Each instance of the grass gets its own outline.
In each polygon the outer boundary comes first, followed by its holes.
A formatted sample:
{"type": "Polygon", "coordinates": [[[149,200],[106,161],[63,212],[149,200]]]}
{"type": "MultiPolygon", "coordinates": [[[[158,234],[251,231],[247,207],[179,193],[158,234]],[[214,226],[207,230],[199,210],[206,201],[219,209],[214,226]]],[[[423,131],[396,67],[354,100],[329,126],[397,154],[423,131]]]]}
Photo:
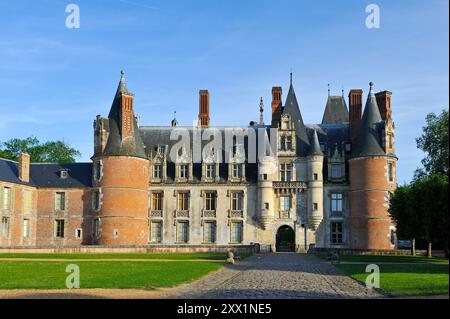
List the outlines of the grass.
{"type": "MultiPolygon", "coordinates": [[[[368,275],[365,271],[368,264],[378,264],[380,271],[380,291],[386,294],[397,296],[420,296],[444,294],[449,294],[449,270],[448,259],[440,258],[429,258],[417,256],[372,255],[340,255],[341,262],[359,262],[362,264],[348,264],[342,263],[335,265],[347,275],[350,276],[364,284],[368,275]]],[[[318,257],[325,258],[325,254],[318,257]]]]}
{"type": "MultiPolygon", "coordinates": [[[[164,287],[170,287],[195,280],[222,267],[224,263],[212,262],[196,262],[180,261],[176,262],[164,261],[145,262],[111,261],[107,262],[95,261],[82,261],[76,263],[80,268],[80,288],[130,288],[147,290],[164,287]]],[[[70,274],[65,272],[66,266],[71,262],[33,261],[0,261],[0,289],[65,289],[65,279],[70,274]]]]}
{"type": "Polygon", "coordinates": [[[182,260],[200,260],[204,259],[213,260],[226,260],[226,253],[146,253],[121,253],[85,254],[74,254],[42,253],[0,253],[0,259],[13,258],[47,259],[66,259],[70,260],[83,259],[159,259],[182,260]]]}

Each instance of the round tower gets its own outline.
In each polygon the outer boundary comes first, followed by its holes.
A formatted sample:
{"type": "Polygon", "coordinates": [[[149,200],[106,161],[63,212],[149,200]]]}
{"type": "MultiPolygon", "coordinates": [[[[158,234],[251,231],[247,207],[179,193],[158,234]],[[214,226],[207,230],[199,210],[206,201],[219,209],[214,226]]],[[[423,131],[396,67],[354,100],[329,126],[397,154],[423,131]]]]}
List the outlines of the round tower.
{"type": "Polygon", "coordinates": [[[389,192],[395,188],[394,172],[396,160],[395,154],[386,151],[381,138],[385,123],[381,117],[373,89],[373,83],[370,83],[370,91],[352,153],[352,157],[349,161],[349,171],[350,191],[349,195],[350,207],[350,247],[354,249],[391,249],[395,248],[391,243],[391,236],[392,222],[388,212],[389,198],[389,192]]]}
{"type": "Polygon", "coordinates": [[[93,156],[94,167],[94,184],[97,188],[96,192],[100,193],[98,206],[99,220],[97,240],[99,245],[118,246],[133,246],[146,245],[148,241],[148,199],[149,165],[139,133],[133,110],[133,94],[128,92],[122,71],[121,80],[108,117],[109,134],[104,151],[93,156]]]}
{"type": "Polygon", "coordinates": [[[321,150],[317,134],[318,133],[314,130],[310,147],[307,157],[307,170],[308,174],[307,178],[308,184],[308,222],[310,227],[315,231],[319,226],[323,219],[323,160],[324,156],[321,150]]]}
{"type": "Polygon", "coordinates": [[[258,208],[259,214],[258,218],[264,230],[269,229],[271,226],[274,219],[274,211],[273,188],[273,182],[277,177],[277,169],[276,158],[272,156],[264,156],[259,159],[258,174],[258,181],[257,185],[258,189],[258,208]]]}

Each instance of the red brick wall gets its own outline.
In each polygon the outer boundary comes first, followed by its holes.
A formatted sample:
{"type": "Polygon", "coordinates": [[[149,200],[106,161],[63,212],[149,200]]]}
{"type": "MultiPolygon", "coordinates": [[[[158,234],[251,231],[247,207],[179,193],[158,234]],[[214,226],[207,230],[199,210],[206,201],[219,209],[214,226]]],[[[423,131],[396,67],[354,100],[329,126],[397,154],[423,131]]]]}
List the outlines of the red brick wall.
{"type": "Polygon", "coordinates": [[[387,157],[378,157],[376,158],[368,158],[352,159],[349,161],[350,183],[350,247],[356,249],[393,249],[389,236],[392,223],[388,211],[388,201],[389,191],[391,187],[388,182],[387,171],[387,157]]]}
{"type": "Polygon", "coordinates": [[[101,224],[100,222],[101,235],[99,239],[99,245],[112,245],[116,246],[125,245],[144,245],[148,243],[148,201],[149,163],[147,160],[129,157],[118,156],[116,157],[106,157],[102,158],[103,168],[103,175],[99,183],[103,197],[100,212],[101,224]],[[113,233],[116,229],[118,233],[118,237],[113,233]]]}

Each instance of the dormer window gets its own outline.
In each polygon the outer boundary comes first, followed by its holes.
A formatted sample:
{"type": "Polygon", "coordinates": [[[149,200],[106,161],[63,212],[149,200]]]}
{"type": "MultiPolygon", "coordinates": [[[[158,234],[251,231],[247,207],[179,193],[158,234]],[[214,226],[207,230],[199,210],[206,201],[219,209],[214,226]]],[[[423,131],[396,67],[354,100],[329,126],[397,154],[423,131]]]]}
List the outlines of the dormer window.
{"type": "Polygon", "coordinates": [[[235,178],[241,178],[242,176],[242,164],[233,164],[232,167],[232,177],[235,178]]]}
{"type": "Polygon", "coordinates": [[[216,177],[215,168],[215,164],[207,164],[206,167],[206,176],[208,179],[212,179],[216,177]]]}
{"type": "Polygon", "coordinates": [[[161,179],[162,177],[162,165],[160,164],[157,164],[153,165],[153,178],[156,179],[161,179]]]}
{"type": "Polygon", "coordinates": [[[69,175],[67,170],[61,170],[60,173],[60,178],[65,179],[69,176],[67,175],[69,175]]]}
{"type": "Polygon", "coordinates": [[[332,179],[338,179],[342,177],[342,165],[340,164],[331,164],[331,175],[332,179]]]}
{"type": "Polygon", "coordinates": [[[189,172],[188,165],[186,164],[181,164],[179,167],[179,177],[182,178],[188,178],[189,174],[189,172]]]}
{"type": "Polygon", "coordinates": [[[282,137],[281,135],[280,146],[280,150],[285,151],[292,151],[292,136],[290,135],[283,135],[282,137]]]}

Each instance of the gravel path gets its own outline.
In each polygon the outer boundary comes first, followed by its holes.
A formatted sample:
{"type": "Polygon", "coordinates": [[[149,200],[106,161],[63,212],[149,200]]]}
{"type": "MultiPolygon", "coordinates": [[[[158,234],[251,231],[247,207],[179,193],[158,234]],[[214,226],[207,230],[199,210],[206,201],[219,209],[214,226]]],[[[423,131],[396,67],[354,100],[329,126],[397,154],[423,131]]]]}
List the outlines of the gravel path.
{"type": "Polygon", "coordinates": [[[226,299],[252,299],[265,298],[270,299],[315,298],[331,298],[335,299],[348,298],[384,298],[380,293],[367,289],[356,281],[345,275],[329,263],[311,255],[288,253],[279,253],[276,254],[255,255],[233,265],[228,265],[217,271],[211,273],[192,283],[180,285],[174,288],[159,289],[154,291],[147,291],[128,289],[87,289],[65,290],[0,290],[0,298],[139,298],[143,299],[148,298],[200,298],[207,299],[211,298],[226,299]]]}

